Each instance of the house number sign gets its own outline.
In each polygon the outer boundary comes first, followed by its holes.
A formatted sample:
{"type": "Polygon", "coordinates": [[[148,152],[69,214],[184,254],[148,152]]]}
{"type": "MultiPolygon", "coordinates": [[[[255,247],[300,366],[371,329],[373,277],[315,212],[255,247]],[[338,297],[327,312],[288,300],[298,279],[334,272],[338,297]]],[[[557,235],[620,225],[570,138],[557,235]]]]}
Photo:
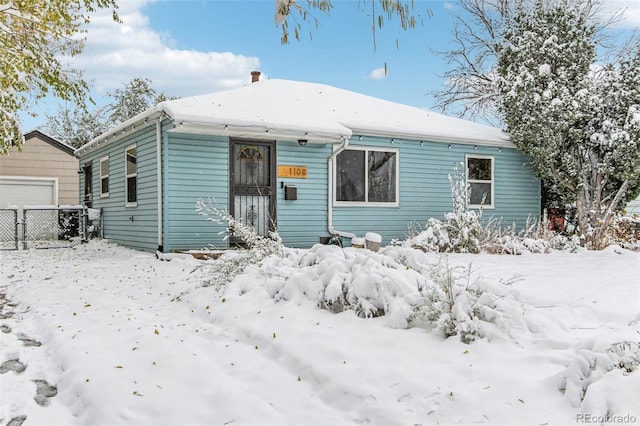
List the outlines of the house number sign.
{"type": "Polygon", "coordinates": [[[294,178],[307,179],[307,166],[283,165],[278,165],[278,178],[294,178]]]}

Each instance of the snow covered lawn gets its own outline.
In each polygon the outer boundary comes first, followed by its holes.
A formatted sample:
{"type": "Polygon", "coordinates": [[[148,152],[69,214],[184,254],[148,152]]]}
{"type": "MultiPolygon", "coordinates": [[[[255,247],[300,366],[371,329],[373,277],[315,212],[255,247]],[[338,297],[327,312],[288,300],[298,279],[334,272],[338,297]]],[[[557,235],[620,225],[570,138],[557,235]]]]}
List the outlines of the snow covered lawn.
{"type": "Polygon", "coordinates": [[[402,306],[412,275],[385,265],[391,255],[415,265],[437,265],[439,256],[405,248],[386,248],[377,253],[332,247],[290,251],[285,259],[267,259],[262,268],[252,267],[225,287],[203,286],[206,262],[181,255],[168,256],[169,262],[98,240],[72,249],[1,252],[1,381],[0,424],[26,419],[23,425],[322,425],[507,424],[530,425],[640,421],[640,368],[629,372],[618,364],[633,366],[640,357],[640,253],[612,247],[600,252],[585,251],[515,256],[497,255],[447,255],[449,264],[466,266],[471,262],[474,275],[495,286],[505,286],[502,325],[482,325],[483,337],[467,345],[457,336],[447,338],[424,327],[403,328],[402,306]],[[365,286],[383,272],[386,266],[397,297],[388,302],[391,315],[362,319],[353,310],[337,313],[316,306],[314,285],[327,286],[335,274],[349,274],[354,286],[365,286]]]}

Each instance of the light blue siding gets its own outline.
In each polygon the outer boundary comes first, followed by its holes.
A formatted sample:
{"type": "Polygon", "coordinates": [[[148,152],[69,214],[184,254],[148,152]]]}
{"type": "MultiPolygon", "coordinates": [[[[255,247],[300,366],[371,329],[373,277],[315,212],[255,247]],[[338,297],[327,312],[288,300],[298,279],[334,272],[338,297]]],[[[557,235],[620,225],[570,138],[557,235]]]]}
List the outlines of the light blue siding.
{"type": "Polygon", "coordinates": [[[366,232],[375,232],[381,234],[384,245],[395,239],[405,239],[409,233],[410,228],[421,228],[429,218],[443,219],[445,213],[451,211],[453,206],[448,176],[455,175],[454,167],[456,163],[463,167],[466,154],[489,155],[494,157],[495,176],[495,209],[483,211],[483,221],[493,216],[507,225],[514,223],[521,228],[525,223],[529,215],[538,218],[540,209],[540,198],[539,181],[533,177],[526,165],[526,158],[515,150],[459,144],[451,144],[421,141],[364,137],[353,137],[350,146],[367,146],[399,149],[399,175],[400,201],[398,207],[349,207],[335,206],[333,217],[334,227],[339,230],[354,233],[359,236],[364,236],[366,232]]]}
{"type": "Polygon", "coordinates": [[[307,179],[289,178],[278,178],[277,187],[277,223],[278,231],[285,244],[290,247],[309,247],[318,242],[320,236],[329,236],[327,228],[328,188],[327,182],[328,176],[328,159],[332,151],[331,145],[311,144],[304,146],[299,146],[297,142],[278,142],[277,149],[277,159],[278,165],[291,165],[306,166],[308,171],[307,179]],[[285,200],[283,186],[297,186],[297,200],[285,200]]]}
{"type": "MultiPolygon", "coordinates": [[[[103,232],[105,239],[140,250],[153,251],[158,247],[157,197],[156,136],[155,125],[149,125],[103,147],[99,146],[80,158],[81,165],[92,160],[93,177],[92,181],[93,197],[93,207],[102,209],[104,227],[103,232]],[[137,150],[137,207],[125,207],[125,148],[136,144],[137,150]],[[100,159],[109,155],[109,197],[100,197],[100,159]]],[[[80,188],[81,192],[81,199],[84,199],[84,176],[81,176],[80,188]]]]}
{"type": "Polygon", "coordinates": [[[228,161],[229,142],[227,137],[219,136],[193,135],[178,133],[165,133],[164,137],[165,155],[163,161],[165,165],[164,186],[164,216],[165,252],[185,249],[220,248],[228,247],[225,237],[226,224],[209,221],[195,211],[198,199],[211,200],[211,206],[227,211],[228,207],[228,161]]]}
{"type": "MultiPolygon", "coordinates": [[[[225,211],[228,207],[229,143],[228,138],[220,137],[171,133],[166,135],[165,186],[165,251],[214,247],[223,248],[227,247],[225,224],[215,223],[196,213],[195,208],[196,201],[200,198],[212,200],[212,204],[225,211]]],[[[290,247],[308,247],[318,242],[320,236],[327,236],[327,161],[332,149],[329,145],[309,145],[302,147],[295,142],[277,142],[276,151],[278,165],[302,165],[308,167],[308,175],[306,179],[277,178],[276,190],[277,229],[285,244],[290,247]],[[284,185],[297,187],[298,200],[284,200],[284,185]]]]}

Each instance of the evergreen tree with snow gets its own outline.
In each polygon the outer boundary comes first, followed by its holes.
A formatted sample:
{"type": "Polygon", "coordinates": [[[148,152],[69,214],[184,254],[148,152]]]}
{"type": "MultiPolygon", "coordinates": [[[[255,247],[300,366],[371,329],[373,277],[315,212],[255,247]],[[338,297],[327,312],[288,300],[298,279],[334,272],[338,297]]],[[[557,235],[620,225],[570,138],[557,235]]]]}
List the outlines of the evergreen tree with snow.
{"type": "Polygon", "coordinates": [[[618,209],[623,206],[625,200],[637,194],[640,188],[640,59],[638,50],[629,58],[624,58],[617,64],[609,64],[596,71],[596,25],[590,22],[586,13],[568,3],[549,6],[538,0],[533,9],[520,11],[505,29],[503,44],[499,47],[498,69],[500,90],[502,98],[500,108],[512,140],[519,149],[531,157],[533,170],[545,181],[568,203],[575,205],[579,232],[587,248],[602,249],[606,230],[618,209]]]}

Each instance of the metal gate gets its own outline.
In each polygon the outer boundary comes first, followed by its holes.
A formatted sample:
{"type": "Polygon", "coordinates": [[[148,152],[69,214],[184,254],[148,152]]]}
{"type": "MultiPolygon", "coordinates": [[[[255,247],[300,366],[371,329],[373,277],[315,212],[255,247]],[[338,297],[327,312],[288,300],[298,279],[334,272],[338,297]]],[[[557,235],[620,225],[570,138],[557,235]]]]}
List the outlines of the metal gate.
{"type": "MultiPolygon", "coordinates": [[[[275,229],[275,197],[276,191],[275,186],[276,182],[275,171],[275,143],[270,141],[236,140],[232,139],[230,149],[230,204],[229,209],[232,216],[243,224],[253,227],[257,235],[266,236],[275,229]]],[[[232,238],[230,242],[240,244],[243,242],[232,238]]]]}
{"type": "Polygon", "coordinates": [[[5,208],[0,210],[0,249],[19,249],[19,233],[18,210],[17,208],[5,208]]]}
{"type": "Polygon", "coordinates": [[[18,208],[10,208],[0,209],[0,249],[11,250],[34,248],[57,248],[72,247],[86,241],[91,238],[101,236],[101,226],[102,215],[97,216],[94,210],[86,207],[56,207],[52,206],[40,207],[31,207],[25,206],[22,210],[22,217],[20,217],[18,208]]]}

